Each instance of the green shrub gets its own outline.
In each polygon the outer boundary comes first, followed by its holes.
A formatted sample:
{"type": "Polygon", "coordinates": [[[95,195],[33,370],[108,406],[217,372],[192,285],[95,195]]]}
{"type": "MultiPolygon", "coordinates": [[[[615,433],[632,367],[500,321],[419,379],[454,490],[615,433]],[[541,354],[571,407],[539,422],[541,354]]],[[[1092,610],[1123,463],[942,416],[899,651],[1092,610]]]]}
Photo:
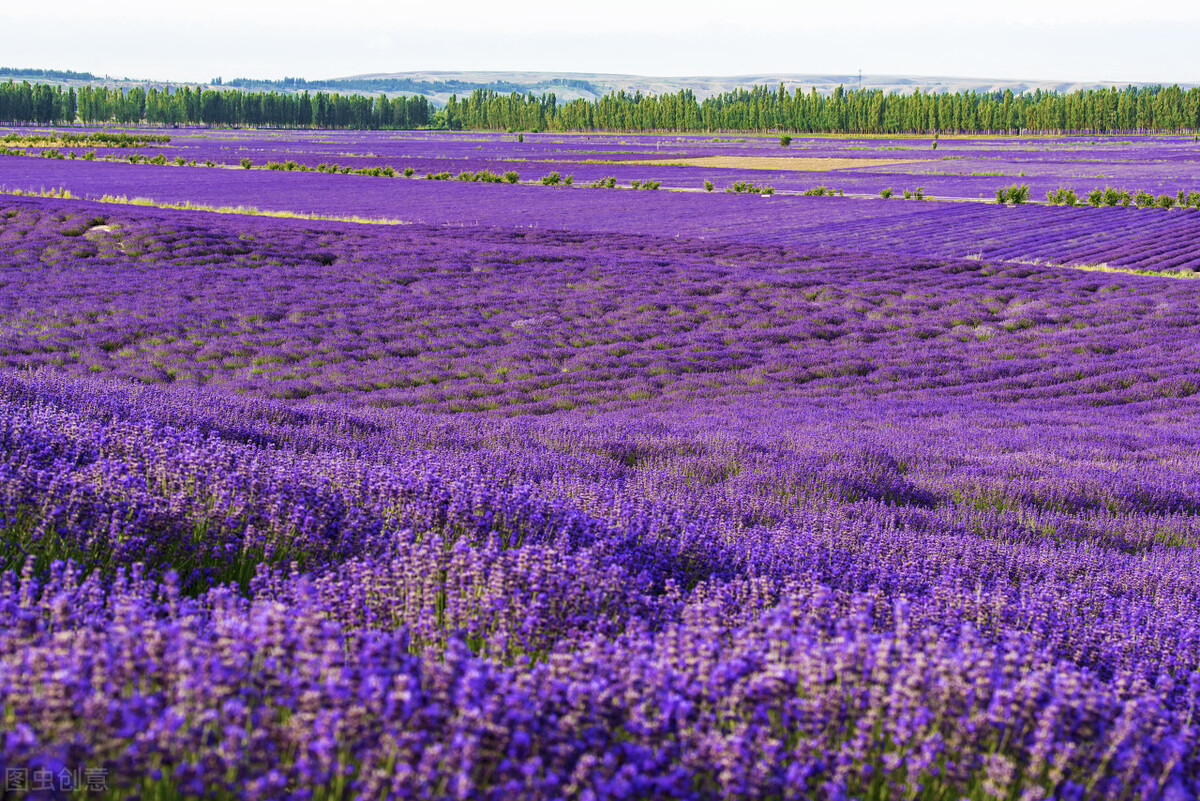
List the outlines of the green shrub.
{"type": "Polygon", "coordinates": [[[881,198],[886,199],[890,199],[893,195],[893,190],[889,187],[881,190],[879,194],[881,198]]]}
{"type": "Polygon", "coordinates": [[[780,145],[783,147],[788,147],[792,142],[792,137],[785,135],[780,137],[780,145]]]}
{"type": "Polygon", "coordinates": [[[1165,193],[1158,196],[1157,201],[1157,206],[1164,209],[1171,209],[1175,204],[1175,198],[1165,193]]]}
{"type": "Polygon", "coordinates": [[[555,171],[541,178],[542,185],[549,186],[556,186],[561,184],[561,177],[557,171],[555,171]]]}
{"type": "Polygon", "coordinates": [[[774,188],[769,186],[758,186],[751,182],[747,181],[738,181],[730,188],[725,191],[729,193],[740,193],[770,195],[774,194],[774,188]]]}
{"type": "Polygon", "coordinates": [[[403,173],[404,177],[409,178],[414,174],[415,170],[410,166],[404,169],[403,173]]]}
{"type": "MultiPolygon", "coordinates": [[[[1058,202],[1063,205],[1074,206],[1078,204],[1078,199],[1073,189],[1060,187],[1058,191],[1058,202]]],[[[1127,193],[1124,193],[1127,198],[1127,193]]]]}
{"type": "Polygon", "coordinates": [[[514,171],[508,171],[504,173],[503,178],[510,184],[514,184],[518,183],[519,179],[519,174],[514,171]]]}
{"type": "Polygon", "coordinates": [[[1098,187],[1089,193],[1088,200],[1093,207],[1099,207],[1103,201],[1103,192],[1098,187]]]}
{"type": "Polygon", "coordinates": [[[242,168],[247,169],[251,169],[252,165],[252,161],[248,158],[242,158],[240,162],[242,168]]]}
{"type": "Polygon", "coordinates": [[[1136,194],[1135,200],[1139,208],[1148,208],[1153,207],[1156,203],[1156,199],[1154,195],[1144,190],[1139,190],[1136,194]]]}

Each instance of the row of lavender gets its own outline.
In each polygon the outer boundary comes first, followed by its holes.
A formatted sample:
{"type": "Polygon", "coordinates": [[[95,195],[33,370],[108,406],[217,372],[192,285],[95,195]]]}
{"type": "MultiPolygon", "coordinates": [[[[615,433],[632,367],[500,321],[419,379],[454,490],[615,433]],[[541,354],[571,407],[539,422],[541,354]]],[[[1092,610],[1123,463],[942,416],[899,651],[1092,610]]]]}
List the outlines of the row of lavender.
{"type": "MultiPolygon", "coordinates": [[[[927,138],[800,138],[784,149],[775,139],[683,136],[549,135],[504,135],[440,132],[248,132],[171,130],[171,143],[134,149],[142,155],[238,167],[245,158],[255,165],[291,161],[311,167],[335,163],[355,169],[391,166],[398,173],[410,168],[417,174],[487,170],[499,174],[512,170],[532,180],[554,171],[573,174],[582,184],[612,175],[625,185],[632,180],[659,180],[667,187],[697,189],[708,179],[723,188],[745,179],[795,192],[821,185],[872,196],[888,186],[898,191],[922,186],[931,197],[990,199],[997,187],[1018,178],[1029,184],[1035,198],[1064,185],[1082,196],[1098,186],[1113,185],[1132,190],[1143,189],[1158,194],[1200,190],[1200,147],[1189,137],[947,138],[934,150],[927,138]],[[690,166],[671,166],[670,161],[702,157],[766,159],[760,164],[690,166]],[[814,162],[807,171],[796,172],[786,164],[791,159],[839,159],[834,170],[814,162]],[[874,164],[873,159],[890,160],[891,164],[874,164]]],[[[130,148],[55,147],[27,147],[33,153],[47,149],[125,159],[132,154],[130,148]]]]}
{"type": "MultiPolygon", "coordinates": [[[[489,227],[363,226],[186,213],[43,199],[11,199],[2,215],[0,486],[7,577],[0,582],[0,761],[21,770],[102,767],[114,794],[263,797],[800,798],[1188,798],[1200,793],[1200,617],[1195,318],[1188,282],[774,244],[768,222],[732,243],[738,225],[644,193],[644,207],[609,224],[630,233],[588,233],[585,205],[556,210],[572,233],[496,230],[499,205],[479,208],[489,227]],[[672,210],[695,238],[655,237],[648,216],[672,210]]],[[[807,198],[823,215],[831,237],[867,236],[864,222],[839,200],[807,198]]],[[[779,199],[722,198],[722,210],[779,199]]]]}
{"type": "MultiPolygon", "coordinates": [[[[626,406],[648,400],[665,404],[686,398],[891,396],[927,392],[1000,398],[1085,396],[1106,403],[1191,395],[1196,389],[1191,366],[1200,356],[1189,330],[1197,323],[1190,282],[1129,278],[967,259],[924,261],[904,256],[693,240],[664,240],[650,236],[339,224],[149,209],[135,215],[122,206],[14,198],[0,217],[0,245],[8,256],[0,298],[0,365],[23,370],[43,368],[150,383],[189,383],[262,396],[449,412],[497,410],[509,415],[626,406]]],[[[872,246],[904,250],[910,235],[937,251],[940,224],[910,215],[894,223],[829,222],[821,236],[845,243],[874,236],[872,246]]]]}
{"type": "Polygon", "coordinates": [[[1096,209],[947,203],[826,197],[741,196],[722,193],[644,193],[633,203],[625,191],[595,189],[443,182],[351,175],[169,167],[0,157],[0,190],[21,191],[61,187],[77,197],[147,198],[161,203],[196,204],[443,225],[655,234],[665,227],[685,237],[837,249],[1009,261],[1194,272],[1200,261],[1194,246],[1200,219],[1196,211],[1104,207],[1096,209]]]}
{"type": "MultiPolygon", "coordinates": [[[[851,411],[863,434],[851,434],[845,410],[775,415],[770,423],[816,436],[815,446],[660,427],[528,426],[364,417],[233,402],[206,393],[121,391],[103,383],[9,377],[5,385],[5,508],[19,492],[55,510],[24,508],[25,548],[48,536],[92,575],[36,560],[4,586],[1,697],[9,716],[5,763],[49,770],[78,764],[103,765],[115,789],[173,787],[185,793],[272,797],[330,787],[334,795],[596,797],[893,797],[906,794],[978,797],[1187,798],[1196,792],[1197,619],[1193,465],[1173,464],[1172,449],[1195,440],[1190,425],[1160,427],[1147,450],[1137,447],[1143,416],[1056,418],[1024,440],[1023,455],[962,440],[931,449],[926,429],[851,411]],[[1096,473],[1157,454],[1178,488],[1156,513],[1153,485],[1096,473]],[[1092,452],[1047,468],[1047,455],[1084,445],[1070,421],[1095,434],[1115,426],[1127,439],[1097,468],[1092,452]],[[1131,550],[1105,541],[1122,528],[1144,539],[1131,550]],[[962,500],[932,494],[941,474],[962,500]],[[1101,491],[1093,503],[1072,498],[1088,482],[1101,491]],[[35,532],[31,521],[48,510],[55,524],[35,532]],[[1166,532],[1189,543],[1152,544],[1166,532]],[[1037,497],[1037,482],[1064,502],[1037,497]]],[[[1010,420],[978,405],[966,409],[979,440],[1004,435],[1010,420]]],[[[931,404],[888,412],[953,415],[931,404]]]]}

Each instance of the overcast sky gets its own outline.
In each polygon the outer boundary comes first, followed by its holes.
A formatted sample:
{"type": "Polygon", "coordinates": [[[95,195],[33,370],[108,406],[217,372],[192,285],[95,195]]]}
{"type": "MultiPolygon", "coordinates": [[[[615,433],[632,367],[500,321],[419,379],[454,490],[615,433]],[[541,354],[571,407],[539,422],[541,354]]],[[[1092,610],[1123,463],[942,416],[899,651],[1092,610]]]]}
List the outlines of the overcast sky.
{"type": "Polygon", "coordinates": [[[1200,3],[1175,0],[1137,3],[1126,0],[1008,0],[999,4],[963,0],[824,2],[811,4],[800,0],[605,0],[587,3],[564,0],[462,0],[439,3],[374,0],[263,2],[231,0],[179,3],[168,0],[61,0],[5,3],[0,12],[0,66],[70,69],[120,77],[205,81],[213,77],[326,78],[365,73],[423,70],[521,70],[619,73],[666,76],[778,73],[853,73],[1118,82],[1200,83],[1200,3]]]}

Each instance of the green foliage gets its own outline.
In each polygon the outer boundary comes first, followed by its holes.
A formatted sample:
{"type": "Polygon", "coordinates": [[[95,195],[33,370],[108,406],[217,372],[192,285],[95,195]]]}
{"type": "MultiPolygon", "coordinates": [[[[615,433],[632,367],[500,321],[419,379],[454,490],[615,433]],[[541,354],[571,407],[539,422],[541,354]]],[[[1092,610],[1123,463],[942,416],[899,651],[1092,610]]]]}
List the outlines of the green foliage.
{"type": "Polygon", "coordinates": [[[572,185],[573,181],[573,176],[569,174],[563,178],[563,183],[568,186],[572,185]]]}
{"type": "Polygon", "coordinates": [[[588,185],[591,188],[607,188],[611,189],[616,187],[616,178],[611,176],[604,178],[600,178],[588,185]]]}
{"type": "Polygon", "coordinates": [[[1158,208],[1169,209],[1175,205],[1175,198],[1165,193],[1158,196],[1157,201],[1158,208]]]}
{"type": "Polygon", "coordinates": [[[504,173],[503,178],[510,184],[516,184],[520,180],[518,172],[512,171],[508,171],[504,173]]]}
{"type": "MultiPolygon", "coordinates": [[[[96,145],[114,147],[136,147],[154,144],[168,144],[172,137],[164,135],[99,132],[88,134],[81,134],[69,132],[55,133],[22,134],[12,133],[0,138],[0,142],[25,146],[79,146],[96,145]]],[[[16,114],[13,119],[20,118],[16,114]]]]}
{"type": "MultiPolygon", "coordinates": [[[[1127,200],[1129,196],[1128,192],[1125,192],[1106,186],[1104,190],[1103,201],[1106,206],[1114,207],[1122,203],[1127,200]]],[[[1129,205],[1126,201],[1123,205],[1129,205]]]]}
{"type": "Polygon", "coordinates": [[[732,184],[734,185],[725,191],[731,193],[737,193],[773,195],[775,191],[773,187],[767,186],[758,186],[751,182],[747,181],[739,181],[732,184]]]}
{"type": "Polygon", "coordinates": [[[828,195],[832,196],[834,194],[834,190],[828,189],[822,185],[802,191],[802,194],[806,196],[823,196],[828,195]]]}
{"type": "Polygon", "coordinates": [[[561,184],[562,180],[558,172],[554,171],[540,179],[542,185],[549,186],[557,186],[561,184]]]}
{"type": "Polygon", "coordinates": [[[1136,194],[1135,200],[1138,207],[1143,209],[1153,207],[1156,203],[1156,199],[1154,195],[1144,190],[1139,190],[1136,194]]]}
{"type": "Polygon", "coordinates": [[[1088,198],[1088,203],[1094,207],[1101,207],[1103,200],[1103,191],[1098,188],[1089,193],[1088,198]]]}
{"type": "Polygon", "coordinates": [[[889,199],[894,195],[893,191],[890,187],[884,189],[880,191],[879,196],[884,199],[889,199]]]}
{"type": "Polygon", "coordinates": [[[710,180],[705,180],[703,184],[704,190],[707,192],[712,192],[714,189],[714,183],[710,180]]]}
{"type": "MultiPolygon", "coordinates": [[[[671,93],[601,98],[561,103],[551,94],[537,95],[515,85],[463,85],[455,102],[436,110],[412,80],[388,91],[417,91],[408,98],[337,93],[337,89],[383,85],[378,81],[308,83],[336,91],[270,91],[277,83],[243,81],[234,88],[176,88],[83,86],[74,91],[55,84],[0,83],[0,120],[22,123],[70,124],[75,122],[168,125],[302,126],[361,129],[408,129],[426,127],[484,130],[666,130],[763,130],[777,128],[794,132],[862,133],[869,134],[926,132],[931,128],[976,133],[1096,129],[1105,134],[1117,130],[1194,130],[1199,123],[1200,88],[1137,87],[1108,91],[1001,93],[967,91],[955,93],[908,93],[855,89],[812,97],[798,89],[793,94],[768,85],[740,88],[699,100],[671,93]]],[[[112,142],[113,146],[138,146],[142,143],[112,142]]],[[[931,150],[940,143],[935,132],[931,150]]]]}
{"type": "Polygon", "coordinates": [[[492,173],[488,170],[484,169],[476,172],[466,171],[461,172],[456,176],[456,180],[473,182],[492,183],[502,183],[506,178],[492,173]]]}
{"type": "Polygon", "coordinates": [[[251,159],[247,158],[242,158],[240,164],[245,169],[251,169],[252,165],[251,159]]]}
{"type": "Polygon", "coordinates": [[[1014,205],[1019,205],[1025,203],[1028,198],[1029,188],[1028,184],[1014,184],[1003,190],[1007,197],[1008,202],[1014,205]]]}
{"type": "Polygon", "coordinates": [[[1060,186],[1056,191],[1046,193],[1048,202],[1054,205],[1076,206],[1078,202],[1078,198],[1072,189],[1060,186]]]}
{"type": "Polygon", "coordinates": [[[911,199],[912,195],[912,194],[909,189],[905,189],[904,191],[903,189],[903,195],[904,199],[911,199]]]}
{"type": "Polygon", "coordinates": [[[784,135],[780,137],[780,145],[783,147],[789,147],[793,140],[791,136],[784,135]]]}
{"type": "Polygon", "coordinates": [[[918,187],[914,190],[913,197],[916,200],[924,200],[925,196],[923,187],[918,187]]]}
{"type": "Polygon", "coordinates": [[[410,165],[404,169],[403,174],[405,178],[411,178],[415,171],[410,165]]]}

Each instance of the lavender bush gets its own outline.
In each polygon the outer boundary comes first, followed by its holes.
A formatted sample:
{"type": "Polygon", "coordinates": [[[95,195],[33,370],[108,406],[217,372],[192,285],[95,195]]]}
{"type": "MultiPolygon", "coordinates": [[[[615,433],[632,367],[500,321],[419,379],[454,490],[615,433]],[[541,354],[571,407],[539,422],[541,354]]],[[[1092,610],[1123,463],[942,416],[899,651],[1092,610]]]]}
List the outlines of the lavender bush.
{"type": "MultiPolygon", "coordinates": [[[[501,183],[505,162],[444,164],[447,182],[326,171],[241,169],[240,158],[286,164],[264,135],[214,131],[230,170],[0,155],[0,183],[57,197],[0,195],[0,765],[17,779],[88,769],[110,798],[454,798],[1187,799],[1200,795],[1200,436],[1196,424],[1200,330],[1190,281],[1199,216],[1185,210],[958,203],[703,192],[696,166],[687,193],[501,183]],[[214,213],[78,199],[105,194],[324,214],[377,216],[391,225],[214,213]]],[[[433,147],[431,134],[287,133],[321,151],[433,147]]],[[[529,136],[519,152],[601,146],[654,153],[644,139],[529,136]]],[[[795,139],[788,155],[881,145],[884,141],[795,139]]],[[[500,141],[476,134],[453,138],[448,154],[500,141]]],[[[629,179],[609,164],[580,182],[629,179]]],[[[1114,148],[1112,144],[1039,139],[1050,147],[1114,148]]],[[[782,150],[769,139],[714,148],[782,150]]],[[[681,136],[670,145],[704,155],[705,143],[681,136]]],[[[326,151],[321,162],[381,169],[326,151]]],[[[945,138],[938,154],[969,145],[945,138]]]]}

